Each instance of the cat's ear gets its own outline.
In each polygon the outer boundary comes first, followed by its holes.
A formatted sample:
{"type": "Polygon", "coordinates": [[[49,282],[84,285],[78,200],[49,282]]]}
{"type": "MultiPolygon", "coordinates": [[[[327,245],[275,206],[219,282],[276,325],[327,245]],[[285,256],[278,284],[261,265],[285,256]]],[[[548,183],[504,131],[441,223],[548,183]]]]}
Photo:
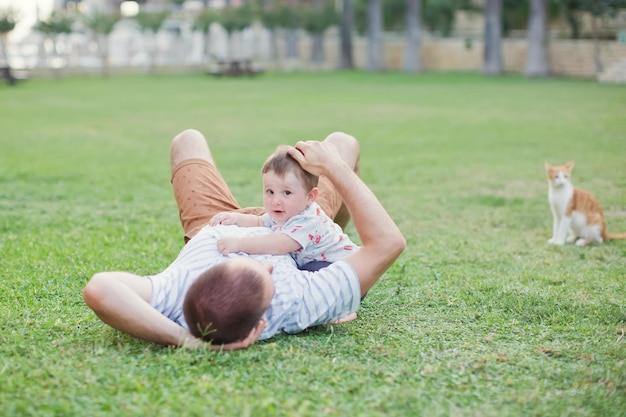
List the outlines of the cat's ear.
{"type": "Polygon", "coordinates": [[[544,162],[544,166],[547,173],[548,172],[552,166],[547,162],[544,162]]]}
{"type": "Polygon", "coordinates": [[[573,161],[569,161],[565,166],[568,170],[571,170],[574,166],[574,161],[572,160],[573,161]]]}

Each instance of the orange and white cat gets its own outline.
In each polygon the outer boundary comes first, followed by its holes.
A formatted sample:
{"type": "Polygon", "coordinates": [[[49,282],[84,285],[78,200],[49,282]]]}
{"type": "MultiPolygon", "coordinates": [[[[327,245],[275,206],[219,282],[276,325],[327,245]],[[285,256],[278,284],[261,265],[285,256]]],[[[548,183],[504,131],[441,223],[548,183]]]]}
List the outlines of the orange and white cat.
{"type": "Polygon", "coordinates": [[[545,167],[548,179],[548,198],[553,217],[553,229],[552,236],[547,242],[551,244],[562,245],[566,243],[576,242],[576,246],[583,246],[592,243],[601,243],[609,239],[626,238],[626,233],[614,234],[607,234],[605,222],[602,209],[598,201],[591,193],[574,187],[571,181],[571,172],[575,161],[571,161],[561,166],[553,166],[546,162],[545,167]]]}

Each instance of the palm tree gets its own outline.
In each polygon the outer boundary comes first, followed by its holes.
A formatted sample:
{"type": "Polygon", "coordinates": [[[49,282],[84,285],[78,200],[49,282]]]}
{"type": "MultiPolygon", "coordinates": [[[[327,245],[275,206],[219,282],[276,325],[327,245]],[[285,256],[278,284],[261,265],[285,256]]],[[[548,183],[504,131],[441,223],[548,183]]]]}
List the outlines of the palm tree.
{"type": "Polygon", "coordinates": [[[484,31],[484,51],[483,74],[490,75],[499,75],[503,73],[502,44],[502,28],[503,24],[502,13],[502,0],[486,0],[485,5],[484,18],[485,22],[484,31]]]}
{"type": "Polygon", "coordinates": [[[524,75],[530,77],[547,77],[549,73],[547,42],[547,0],[530,0],[530,12],[528,30],[528,49],[524,75]]]}
{"type": "Polygon", "coordinates": [[[383,32],[383,0],[367,0],[368,10],[367,17],[368,15],[367,37],[368,41],[367,54],[367,71],[381,71],[383,68],[384,51],[383,32]]]}
{"type": "Polygon", "coordinates": [[[403,67],[405,72],[417,72],[421,70],[421,49],[420,34],[421,12],[422,0],[406,0],[406,12],[405,35],[405,43],[403,67]]]}

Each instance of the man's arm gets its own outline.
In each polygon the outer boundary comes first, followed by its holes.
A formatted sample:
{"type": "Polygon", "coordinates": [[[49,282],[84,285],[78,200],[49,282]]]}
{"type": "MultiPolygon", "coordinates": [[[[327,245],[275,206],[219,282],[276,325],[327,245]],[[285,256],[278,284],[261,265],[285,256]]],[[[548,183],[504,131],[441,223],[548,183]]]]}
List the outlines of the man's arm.
{"type": "Polygon", "coordinates": [[[301,245],[296,241],[290,237],[281,233],[272,234],[257,236],[239,237],[228,237],[219,239],[217,243],[219,252],[224,255],[237,252],[244,252],[250,254],[258,254],[283,255],[300,249],[301,245]]]}
{"type": "Polygon", "coordinates": [[[102,272],[94,275],[83,291],[83,297],[85,302],[103,322],[116,329],[138,338],[165,345],[193,348],[205,348],[213,350],[230,350],[247,348],[256,341],[265,327],[262,323],[254,328],[245,338],[227,345],[211,345],[195,337],[188,331],[156,311],[149,303],[152,290],[152,284],[147,278],[124,272],[102,272]]]}
{"type": "Polygon", "coordinates": [[[406,247],[406,241],[395,223],[376,197],[340,156],[336,149],[332,144],[325,142],[308,141],[310,142],[298,142],[295,147],[289,150],[290,155],[296,159],[304,169],[316,175],[324,175],[328,177],[342,197],[350,213],[362,243],[361,248],[345,258],[355,270],[359,279],[361,287],[361,296],[365,295],[376,282],[398,257],[406,247]]]}

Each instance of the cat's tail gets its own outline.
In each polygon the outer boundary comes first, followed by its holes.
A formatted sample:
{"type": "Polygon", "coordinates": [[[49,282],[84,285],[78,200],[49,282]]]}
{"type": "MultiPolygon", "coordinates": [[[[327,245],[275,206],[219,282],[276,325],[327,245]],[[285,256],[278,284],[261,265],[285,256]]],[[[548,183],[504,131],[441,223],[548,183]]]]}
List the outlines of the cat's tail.
{"type": "Polygon", "coordinates": [[[626,239],[626,233],[607,233],[606,235],[606,239],[604,240],[619,239],[626,239]]]}

